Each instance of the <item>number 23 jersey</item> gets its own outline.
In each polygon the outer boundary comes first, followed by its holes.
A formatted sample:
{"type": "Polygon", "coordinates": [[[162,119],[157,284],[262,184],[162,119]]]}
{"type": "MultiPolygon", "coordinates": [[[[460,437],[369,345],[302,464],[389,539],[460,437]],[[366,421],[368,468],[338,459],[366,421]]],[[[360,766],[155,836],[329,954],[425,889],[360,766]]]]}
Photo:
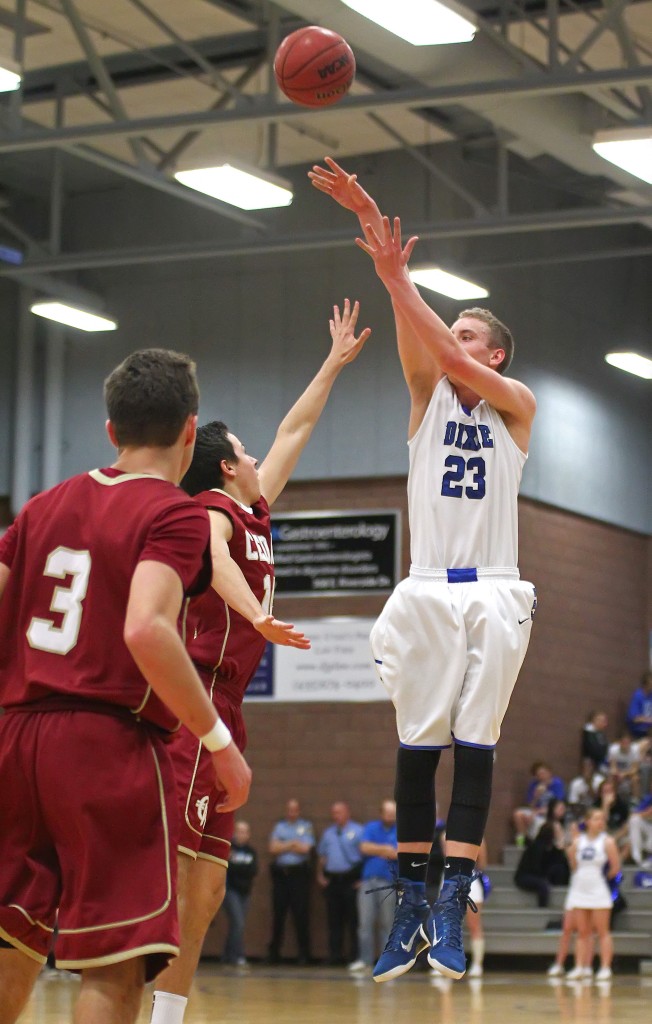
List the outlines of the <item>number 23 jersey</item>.
{"type": "Polygon", "coordinates": [[[408,443],[410,460],[408,491],[412,565],[427,569],[440,569],[474,567],[516,567],[518,559],[517,498],[523,467],[528,456],[516,446],[500,414],[483,399],[471,411],[462,405],[447,377],[443,377],[436,387],[420,427],[408,443]]]}
{"type": "MultiPolygon", "coordinates": [[[[191,657],[195,663],[218,672],[220,692],[240,703],[265,650],[266,641],[247,619],[231,608],[212,587],[191,603],[187,619],[186,644],[191,657]]],[[[218,488],[197,494],[195,498],[204,508],[222,513],[230,520],[234,532],[228,544],[230,555],[242,571],[249,586],[267,614],[271,612],[274,586],[274,570],[269,507],[265,498],[261,497],[252,507],[244,505],[218,488]]]]}

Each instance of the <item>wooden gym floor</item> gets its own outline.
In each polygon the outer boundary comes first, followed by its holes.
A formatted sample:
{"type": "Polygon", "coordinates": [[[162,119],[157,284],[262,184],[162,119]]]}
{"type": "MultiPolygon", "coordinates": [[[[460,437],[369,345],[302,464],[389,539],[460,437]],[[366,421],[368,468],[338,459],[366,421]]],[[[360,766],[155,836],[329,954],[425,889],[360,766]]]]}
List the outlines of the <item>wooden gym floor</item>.
{"type": "MultiPolygon", "coordinates": [[[[273,968],[260,966],[242,970],[202,964],[186,1015],[185,1024],[331,1024],[394,1024],[411,1019],[442,1024],[548,1024],[556,1021],[583,1024],[638,1024],[649,1017],[652,1000],[652,977],[617,974],[611,984],[571,985],[564,982],[553,984],[542,974],[488,972],[483,979],[452,982],[431,976],[430,972],[412,972],[404,978],[378,986],[369,977],[355,978],[344,969],[320,968],[273,968]]],[[[20,1024],[68,1024],[78,988],[78,981],[42,975],[20,1024]]],[[[151,995],[146,992],[139,1024],[148,1024],[151,995]]]]}

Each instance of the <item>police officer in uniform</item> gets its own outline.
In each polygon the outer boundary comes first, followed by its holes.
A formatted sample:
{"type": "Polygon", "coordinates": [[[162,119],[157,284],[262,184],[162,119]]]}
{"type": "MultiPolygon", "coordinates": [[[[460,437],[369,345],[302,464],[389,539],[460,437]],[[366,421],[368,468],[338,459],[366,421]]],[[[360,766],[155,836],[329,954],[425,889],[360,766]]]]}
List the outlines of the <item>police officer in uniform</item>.
{"type": "Polygon", "coordinates": [[[357,889],[361,873],[362,857],[359,847],[362,831],[362,825],[351,820],[349,806],[343,801],[337,801],[331,805],[332,825],[325,830],[319,842],[317,850],[319,857],[317,876],[318,884],[323,888],[326,901],[329,939],[329,963],[334,966],[357,960],[357,889]],[[348,935],[349,959],[344,956],[344,946],[348,935]]]}
{"type": "Polygon", "coordinates": [[[310,881],[310,861],[315,842],[312,823],[300,816],[300,806],[297,799],[293,798],[287,801],[285,818],[277,822],[270,836],[269,851],[273,858],[271,866],[273,906],[273,926],[268,958],[270,963],[279,963],[288,909],[292,916],[296,933],[299,965],[306,965],[310,960],[309,909],[310,881]]]}

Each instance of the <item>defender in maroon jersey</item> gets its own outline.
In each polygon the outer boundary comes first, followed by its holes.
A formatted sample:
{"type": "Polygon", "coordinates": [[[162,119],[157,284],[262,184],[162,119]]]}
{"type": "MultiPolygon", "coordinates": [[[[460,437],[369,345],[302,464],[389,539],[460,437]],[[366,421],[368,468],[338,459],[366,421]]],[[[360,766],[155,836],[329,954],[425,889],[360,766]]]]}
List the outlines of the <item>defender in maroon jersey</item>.
{"type": "Polygon", "coordinates": [[[210,583],[209,524],[206,512],[176,486],[191,460],[195,437],[198,394],[194,365],[187,357],[159,349],[134,353],[110,375],[105,385],[109,435],[119,452],[113,467],[79,475],[30,500],[0,542],[0,703],[5,709],[0,724],[0,1010],[3,1023],[17,1020],[59,928],[54,950],[57,966],[83,972],[75,1021],[129,1024],[138,1016],[143,987],[178,951],[176,888],[177,813],[173,772],[166,739],[181,720],[216,751],[211,757],[216,787],[226,794],[223,804],[234,809],[247,799],[251,773],[206,694],[176,629],[179,613],[189,597],[210,583]]]}
{"type": "MultiPolygon", "coordinates": [[[[246,734],[241,711],[242,699],[268,641],[305,649],[310,642],[291,625],[273,618],[274,570],[269,509],[284,488],[324,408],[333,385],[342,368],[359,354],[371,331],[365,328],[357,339],[354,335],[360,306],[345,300],[343,313],[336,305],[330,325],[333,348],[320,370],[281,423],[271,448],[258,471],[256,458],[247,453],[241,441],[220,421],[199,428],[193,461],[181,485],[207,509],[211,521],[212,588],[191,603],[187,623],[187,647],[215,705],[242,751],[246,744],[246,734]]],[[[181,822],[179,877],[181,955],[158,979],[151,1024],[180,1024],[206,932],[224,897],[225,880],[234,816],[216,806],[216,796],[204,755],[193,736],[183,727],[173,741],[172,754],[178,781],[181,822]]]]}

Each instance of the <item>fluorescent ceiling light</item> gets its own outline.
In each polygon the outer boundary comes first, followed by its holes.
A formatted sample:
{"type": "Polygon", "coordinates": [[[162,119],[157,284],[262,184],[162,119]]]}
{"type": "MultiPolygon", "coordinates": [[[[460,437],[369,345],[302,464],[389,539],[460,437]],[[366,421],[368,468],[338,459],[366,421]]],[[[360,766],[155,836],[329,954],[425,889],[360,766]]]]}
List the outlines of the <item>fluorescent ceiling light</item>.
{"type": "Polygon", "coordinates": [[[612,352],[605,356],[606,362],[618,368],[646,379],[652,379],[652,359],[646,357],[634,352],[612,352]]]}
{"type": "Polygon", "coordinates": [[[479,285],[447,272],[437,267],[427,267],[409,271],[409,275],[412,281],[421,286],[458,300],[462,300],[487,297],[489,293],[486,289],[479,285]]]}
{"type": "Polygon", "coordinates": [[[15,70],[5,65],[9,64],[4,57],[0,66],[0,92],[16,91],[20,86],[21,82],[21,75],[15,70]]]}
{"type": "Polygon", "coordinates": [[[652,184],[652,127],[604,131],[596,134],[593,143],[593,150],[605,159],[643,180],[652,184]]]}
{"type": "Polygon", "coordinates": [[[292,203],[293,194],[290,188],[271,176],[259,171],[251,172],[243,170],[228,163],[218,166],[176,172],[174,176],[182,184],[244,210],[253,210],[288,206],[292,203]]]}
{"type": "Polygon", "coordinates": [[[453,0],[445,4],[434,0],[342,0],[348,7],[408,42],[414,45],[430,45],[467,42],[473,39],[477,28],[471,19],[473,15],[453,0]]]}
{"type": "Polygon", "coordinates": [[[71,305],[56,301],[47,300],[35,302],[30,308],[34,314],[53,321],[89,332],[111,331],[117,329],[117,322],[71,305]]]}

